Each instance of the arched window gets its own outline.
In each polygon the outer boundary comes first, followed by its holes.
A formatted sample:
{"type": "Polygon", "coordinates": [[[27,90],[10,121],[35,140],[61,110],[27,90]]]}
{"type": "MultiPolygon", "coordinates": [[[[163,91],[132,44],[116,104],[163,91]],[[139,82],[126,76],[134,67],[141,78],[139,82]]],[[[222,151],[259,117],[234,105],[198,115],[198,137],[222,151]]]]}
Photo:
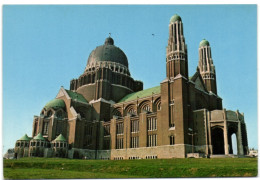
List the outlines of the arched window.
{"type": "Polygon", "coordinates": [[[132,115],[136,115],[136,112],[134,108],[130,108],[128,111],[128,113],[130,113],[132,115]]]}
{"type": "Polygon", "coordinates": [[[115,116],[122,117],[122,115],[120,111],[120,108],[117,108],[113,110],[112,115],[115,116]]]}
{"type": "Polygon", "coordinates": [[[151,110],[149,105],[147,104],[145,105],[144,105],[142,109],[148,112],[152,111],[151,110]]]}
{"type": "Polygon", "coordinates": [[[52,115],[52,111],[50,109],[47,113],[47,117],[51,117],[52,115]]]}
{"type": "Polygon", "coordinates": [[[48,128],[49,122],[44,122],[43,125],[43,135],[48,135],[48,130],[49,126],[48,128]]]}
{"type": "Polygon", "coordinates": [[[159,102],[157,106],[157,110],[160,111],[161,109],[161,102],[159,102]]]}

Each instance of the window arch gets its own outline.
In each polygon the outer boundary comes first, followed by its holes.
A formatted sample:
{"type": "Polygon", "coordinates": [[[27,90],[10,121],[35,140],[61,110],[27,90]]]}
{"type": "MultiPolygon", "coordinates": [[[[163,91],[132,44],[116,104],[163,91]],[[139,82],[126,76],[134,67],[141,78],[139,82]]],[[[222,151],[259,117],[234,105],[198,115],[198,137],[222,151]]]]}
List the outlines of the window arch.
{"type": "Polygon", "coordinates": [[[151,109],[150,104],[148,100],[141,102],[140,105],[141,112],[151,112],[151,109]]]}
{"type": "Polygon", "coordinates": [[[152,111],[151,110],[150,106],[147,104],[143,106],[142,110],[144,110],[148,112],[152,111]]]}
{"type": "Polygon", "coordinates": [[[133,104],[131,104],[127,106],[125,110],[126,112],[126,114],[135,115],[137,115],[136,108],[135,110],[135,105],[133,104]]]}
{"type": "Polygon", "coordinates": [[[112,115],[115,116],[122,117],[121,108],[117,108],[113,110],[112,115]]]}
{"type": "Polygon", "coordinates": [[[47,113],[47,117],[51,117],[53,113],[52,112],[50,109],[47,113]]]}
{"type": "Polygon", "coordinates": [[[158,111],[162,110],[161,109],[161,99],[159,96],[154,102],[157,112],[158,111]]]}

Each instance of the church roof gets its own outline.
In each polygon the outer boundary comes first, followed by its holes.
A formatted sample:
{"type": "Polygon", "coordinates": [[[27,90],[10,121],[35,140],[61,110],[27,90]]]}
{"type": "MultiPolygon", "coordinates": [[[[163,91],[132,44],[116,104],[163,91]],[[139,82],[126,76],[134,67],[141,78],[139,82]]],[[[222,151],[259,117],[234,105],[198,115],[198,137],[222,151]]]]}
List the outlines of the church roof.
{"type": "Polygon", "coordinates": [[[50,101],[43,107],[47,109],[52,108],[54,109],[65,108],[65,102],[61,99],[54,99],[50,101]]]}
{"type": "Polygon", "coordinates": [[[37,140],[45,140],[45,139],[40,132],[39,134],[32,139],[37,140]]]}
{"type": "Polygon", "coordinates": [[[155,86],[157,87],[154,87],[140,91],[129,94],[122,98],[119,102],[119,103],[122,102],[130,101],[138,98],[142,98],[147,96],[151,96],[154,92],[154,94],[158,94],[162,91],[161,90],[160,86],[155,86]]]}
{"type": "Polygon", "coordinates": [[[72,99],[75,101],[79,101],[85,103],[87,103],[87,101],[82,94],[77,93],[69,90],[66,90],[67,93],[70,97],[72,99]]]}
{"type": "Polygon", "coordinates": [[[20,140],[25,141],[29,141],[33,138],[28,137],[28,135],[26,134],[19,139],[20,140]]]}
{"type": "Polygon", "coordinates": [[[112,62],[119,63],[127,67],[128,67],[128,62],[127,57],[123,51],[119,48],[114,45],[114,40],[110,37],[108,37],[105,41],[104,45],[99,46],[94,49],[89,56],[87,64],[87,66],[90,65],[94,64],[98,62],[104,61],[108,61],[112,62]]]}
{"type": "Polygon", "coordinates": [[[61,134],[54,140],[57,141],[67,141],[65,137],[61,134]]]}

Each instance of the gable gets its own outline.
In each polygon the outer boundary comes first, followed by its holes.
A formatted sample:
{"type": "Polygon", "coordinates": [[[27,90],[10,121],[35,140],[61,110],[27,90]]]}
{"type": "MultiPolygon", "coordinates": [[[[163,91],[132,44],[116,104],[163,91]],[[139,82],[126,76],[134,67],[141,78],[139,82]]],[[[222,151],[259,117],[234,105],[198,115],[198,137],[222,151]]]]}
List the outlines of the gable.
{"type": "Polygon", "coordinates": [[[188,78],[190,79],[189,80],[195,84],[195,88],[196,88],[202,91],[207,92],[208,92],[206,88],[202,78],[200,74],[198,68],[197,70],[193,76],[188,78]]]}

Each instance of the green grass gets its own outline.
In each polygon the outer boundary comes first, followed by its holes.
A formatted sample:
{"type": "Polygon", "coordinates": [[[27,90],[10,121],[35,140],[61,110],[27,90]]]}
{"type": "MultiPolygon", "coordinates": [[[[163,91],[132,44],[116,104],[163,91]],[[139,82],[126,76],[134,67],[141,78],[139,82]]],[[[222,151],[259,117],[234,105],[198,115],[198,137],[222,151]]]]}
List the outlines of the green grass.
{"type": "Polygon", "coordinates": [[[72,179],[85,178],[156,178],[179,177],[240,177],[257,176],[257,158],[235,158],[213,159],[170,159],[126,160],[117,161],[107,160],[81,160],[42,158],[23,158],[16,160],[4,160],[4,177],[12,179],[34,179],[51,178],[56,179],[60,178],[65,179],[74,178],[72,179]]]}

